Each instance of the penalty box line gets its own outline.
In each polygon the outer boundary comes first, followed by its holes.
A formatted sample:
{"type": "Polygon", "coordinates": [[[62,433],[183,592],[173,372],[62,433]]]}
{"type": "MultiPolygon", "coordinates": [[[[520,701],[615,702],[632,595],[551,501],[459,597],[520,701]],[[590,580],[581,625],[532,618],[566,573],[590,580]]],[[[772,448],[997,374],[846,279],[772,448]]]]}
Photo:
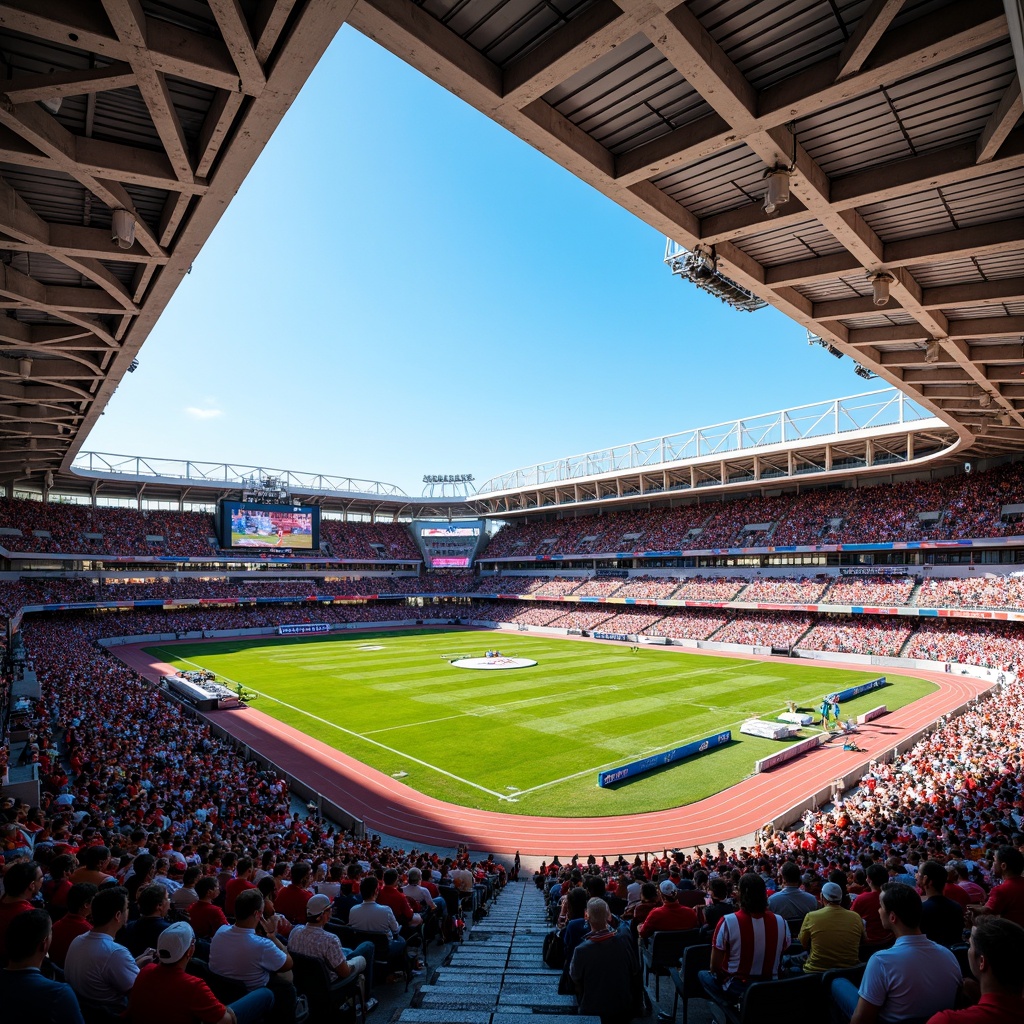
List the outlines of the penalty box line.
{"type": "MultiPolygon", "coordinates": [[[[359,739],[447,777],[493,796],[502,801],[512,801],[513,797],[494,791],[420,759],[335,723],[294,705],[290,704],[254,687],[247,686],[225,675],[218,673],[222,679],[233,685],[242,686],[287,708],[355,738],[359,739]]],[[[154,648],[170,655],[173,659],[203,670],[204,666],[185,658],[177,656],[163,648],[154,648]]]]}

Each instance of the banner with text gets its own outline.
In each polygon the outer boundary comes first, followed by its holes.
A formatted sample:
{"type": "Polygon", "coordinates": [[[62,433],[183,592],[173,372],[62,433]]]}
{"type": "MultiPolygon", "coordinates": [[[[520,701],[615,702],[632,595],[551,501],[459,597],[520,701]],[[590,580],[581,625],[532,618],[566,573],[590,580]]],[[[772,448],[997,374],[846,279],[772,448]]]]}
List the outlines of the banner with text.
{"type": "Polygon", "coordinates": [[[731,730],[726,730],[718,734],[624,765],[598,774],[598,786],[603,787],[639,775],[690,756],[703,753],[731,742],[731,730]]]}
{"type": "Polygon", "coordinates": [[[329,632],[331,627],[326,623],[305,623],[303,624],[290,624],[278,626],[278,635],[284,635],[322,633],[329,632]]]}

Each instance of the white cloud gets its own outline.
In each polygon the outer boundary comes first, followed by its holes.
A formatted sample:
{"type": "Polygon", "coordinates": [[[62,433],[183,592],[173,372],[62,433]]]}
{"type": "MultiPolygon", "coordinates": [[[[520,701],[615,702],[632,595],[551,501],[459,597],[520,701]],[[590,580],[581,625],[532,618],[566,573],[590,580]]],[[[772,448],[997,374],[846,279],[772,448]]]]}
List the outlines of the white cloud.
{"type": "Polygon", "coordinates": [[[218,408],[201,408],[193,406],[191,407],[186,407],[184,411],[188,415],[196,419],[205,420],[217,418],[224,415],[223,410],[218,408]]]}

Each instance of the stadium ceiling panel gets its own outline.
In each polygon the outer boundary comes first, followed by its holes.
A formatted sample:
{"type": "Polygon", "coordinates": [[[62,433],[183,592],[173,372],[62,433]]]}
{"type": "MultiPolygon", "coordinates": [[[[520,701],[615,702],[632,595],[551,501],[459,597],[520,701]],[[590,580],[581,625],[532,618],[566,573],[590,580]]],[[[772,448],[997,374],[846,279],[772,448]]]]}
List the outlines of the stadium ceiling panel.
{"type": "Polygon", "coordinates": [[[0,0],[0,381],[0,482],[65,473],[176,287],[328,43],[345,20],[665,234],[708,260],[738,285],[782,310],[819,338],[907,394],[956,430],[961,450],[983,458],[1024,448],[1024,145],[1020,0],[250,0],[0,0]],[[764,205],[769,173],[783,195],[769,218],[764,205]]]}
{"type": "Polygon", "coordinates": [[[0,480],[41,479],[69,464],[125,373],[129,372],[145,338],[303,83],[353,7],[342,0],[0,0],[0,399],[0,480]]]}

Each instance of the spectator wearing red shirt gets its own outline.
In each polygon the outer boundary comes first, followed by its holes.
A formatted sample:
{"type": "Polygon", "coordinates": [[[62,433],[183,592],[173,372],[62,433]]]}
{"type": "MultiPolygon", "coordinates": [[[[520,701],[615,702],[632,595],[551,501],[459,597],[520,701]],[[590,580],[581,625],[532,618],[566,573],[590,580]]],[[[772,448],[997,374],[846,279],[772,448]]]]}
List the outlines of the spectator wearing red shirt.
{"type": "Polygon", "coordinates": [[[972,907],[976,914],[995,914],[1024,927],[1024,855],[1013,846],[1000,846],[995,854],[993,874],[1002,880],[990,893],[987,901],[983,907],[972,907]]]}
{"type": "Polygon", "coordinates": [[[889,880],[888,872],[884,865],[876,863],[867,868],[866,875],[869,886],[869,891],[857,895],[850,908],[862,917],[866,925],[865,941],[868,946],[882,948],[892,944],[893,939],[891,933],[884,928],[879,917],[880,897],[881,889],[889,880]]]}
{"type": "Polygon", "coordinates": [[[91,911],[92,901],[99,889],[93,883],[78,883],[71,887],[67,900],[67,912],[53,925],[51,944],[49,950],[50,959],[63,970],[66,954],[72,940],[78,936],[92,930],[92,926],[87,918],[91,911]]]}
{"type": "Polygon", "coordinates": [[[1024,1019],[1024,999],[1022,995],[1022,966],[1024,962],[1024,929],[1010,921],[989,916],[980,918],[972,929],[968,954],[968,960],[972,974],[978,979],[981,995],[977,1004],[960,1010],[944,1010],[932,1016],[927,1024],[1014,1024],[1024,1019]]]}
{"type": "Polygon", "coordinates": [[[751,982],[778,979],[783,952],[790,944],[789,929],[784,919],[768,909],[766,886],[762,878],[755,874],[745,874],[740,879],[738,886],[740,910],[722,917],[716,926],[712,939],[710,969],[699,974],[701,984],[713,1000],[720,1003],[738,1001],[751,982]]]}
{"type": "Polygon", "coordinates": [[[377,892],[376,900],[380,904],[390,907],[402,929],[402,934],[408,938],[409,931],[418,927],[422,924],[422,917],[416,911],[411,902],[397,886],[399,878],[397,870],[390,868],[383,872],[383,884],[377,892]]]}
{"type": "Polygon", "coordinates": [[[235,877],[226,882],[225,890],[224,911],[227,917],[232,918],[235,912],[235,902],[239,893],[255,887],[253,880],[255,868],[252,858],[242,857],[237,862],[235,877]]]}
{"type": "Polygon", "coordinates": [[[223,911],[213,902],[219,894],[219,882],[215,876],[205,876],[196,883],[197,900],[188,909],[189,920],[197,938],[207,940],[221,927],[229,923],[223,911]]]}
{"type": "Polygon", "coordinates": [[[43,880],[43,871],[35,861],[15,863],[8,867],[3,876],[5,894],[0,900],[0,961],[7,961],[6,941],[6,932],[11,920],[20,914],[35,909],[32,901],[41,888],[43,880]]]}
{"type": "Polygon", "coordinates": [[[282,914],[293,924],[304,924],[306,920],[306,906],[314,894],[309,890],[305,886],[311,874],[311,866],[309,862],[299,861],[294,864],[291,869],[291,884],[281,889],[275,901],[275,912],[282,914]]]}
{"type": "Polygon", "coordinates": [[[272,992],[266,987],[257,988],[226,1007],[213,993],[203,979],[187,973],[186,967],[195,950],[195,935],[187,922],[177,922],[162,932],[157,941],[158,962],[147,965],[139,973],[129,994],[129,1015],[132,1020],[145,1021],[149,1024],[251,1024],[262,1019],[272,1008],[274,1000],[272,992]]]}
{"type": "Polygon", "coordinates": [[[646,916],[638,930],[640,937],[645,939],[656,931],[685,931],[699,927],[696,913],[693,909],[678,902],[678,889],[670,879],[661,882],[659,888],[663,905],[654,908],[646,916]]]}

